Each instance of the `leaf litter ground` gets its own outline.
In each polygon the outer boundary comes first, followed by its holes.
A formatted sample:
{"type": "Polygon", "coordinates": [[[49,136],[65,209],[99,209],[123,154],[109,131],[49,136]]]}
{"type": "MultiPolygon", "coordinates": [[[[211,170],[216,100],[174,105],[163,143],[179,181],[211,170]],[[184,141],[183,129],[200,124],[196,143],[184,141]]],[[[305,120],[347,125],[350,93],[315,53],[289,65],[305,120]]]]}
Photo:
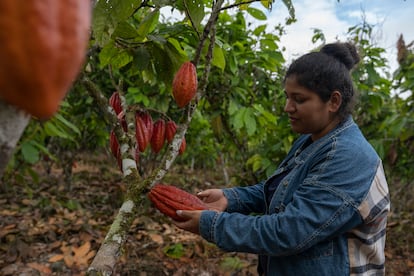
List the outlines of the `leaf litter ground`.
{"type": "MultiPolygon", "coordinates": [[[[0,275],[83,275],[99,248],[121,204],[125,186],[113,160],[106,156],[82,158],[73,169],[70,191],[65,187],[61,170],[55,168],[47,175],[42,167],[35,168],[40,177],[39,183],[17,184],[10,185],[7,192],[0,195],[0,275]]],[[[169,220],[149,206],[148,200],[142,213],[136,217],[130,230],[126,244],[117,264],[115,275],[202,275],[206,276],[221,275],[256,275],[257,257],[251,254],[223,252],[214,245],[206,242],[198,236],[181,230],[172,225],[169,220]]],[[[387,275],[412,275],[410,271],[414,269],[414,259],[409,239],[401,243],[401,230],[414,232],[410,217],[393,221],[391,216],[390,226],[387,243],[387,275]]],[[[166,183],[174,184],[191,192],[207,188],[213,183],[218,186],[222,185],[220,178],[215,172],[202,170],[197,171],[180,168],[169,173],[165,178],[166,183]]]]}

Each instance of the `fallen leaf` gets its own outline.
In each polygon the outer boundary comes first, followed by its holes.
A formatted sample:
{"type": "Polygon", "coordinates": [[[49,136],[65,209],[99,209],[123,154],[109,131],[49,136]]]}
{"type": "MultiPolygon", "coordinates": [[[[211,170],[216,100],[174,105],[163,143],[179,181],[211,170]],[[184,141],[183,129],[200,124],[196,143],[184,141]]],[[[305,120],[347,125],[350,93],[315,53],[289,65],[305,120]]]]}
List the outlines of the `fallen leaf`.
{"type": "Polygon", "coordinates": [[[163,244],[164,242],[163,237],[161,235],[153,233],[150,233],[149,235],[152,240],[153,241],[158,244],[163,244]]]}
{"type": "Polygon", "coordinates": [[[56,255],[55,255],[49,258],[48,262],[51,262],[52,263],[60,261],[64,259],[64,255],[60,254],[56,255]]]}
{"type": "Polygon", "coordinates": [[[91,245],[89,241],[85,243],[82,246],[78,247],[72,247],[72,249],[74,253],[74,257],[76,260],[82,258],[87,255],[87,253],[90,251],[91,245]]]}
{"type": "Polygon", "coordinates": [[[48,275],[52,273],[51,269],[47,266],[42,264],[36,263],[27,263],[27,266],[31,268],[35,269],[42,273],[42,275],[48,275]]]}

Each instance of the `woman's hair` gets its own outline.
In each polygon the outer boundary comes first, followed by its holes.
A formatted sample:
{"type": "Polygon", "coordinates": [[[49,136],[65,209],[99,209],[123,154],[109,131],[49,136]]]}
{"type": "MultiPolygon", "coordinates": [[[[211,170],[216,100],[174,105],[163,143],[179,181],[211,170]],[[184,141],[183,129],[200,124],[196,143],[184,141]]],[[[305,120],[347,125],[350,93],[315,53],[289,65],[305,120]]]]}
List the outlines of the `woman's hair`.
{"type": "Polygon", "coordinates": [[[286,72],[285,79],[291,76],[295,77],[298,84],[318,94],[322,101],[326,102],[330,99],[331,95],[334,91],[339,91],[342,96],[342,103],[338,111],[338,115],[342,121],[353,111],[355,89],[354,88],[350,72],[353,67],[359,62],[360,58],[354,45],[347,43],[337,43],[327,44],[321,48],[318,52],[313,52],[303,55],[292,63],[286,72]]]}

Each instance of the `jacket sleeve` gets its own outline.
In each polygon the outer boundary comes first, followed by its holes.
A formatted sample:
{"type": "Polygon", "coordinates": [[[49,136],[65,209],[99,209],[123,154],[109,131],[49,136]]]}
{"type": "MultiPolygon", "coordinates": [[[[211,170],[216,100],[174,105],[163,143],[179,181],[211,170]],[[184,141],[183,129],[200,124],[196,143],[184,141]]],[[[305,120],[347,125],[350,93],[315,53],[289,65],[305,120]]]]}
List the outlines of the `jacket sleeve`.
{"type": "Polygon", "coordinates": [[[223,189],[224,194],[228,201],[228,206],[226,211],[230,213],[236,212],[244,214],[257,213],[265,213],[266,204],[265,203],[263,190],[264,186],[263,182],[257,184],[252,186],[242,187],[223,189]]]}
{"type": "MultiPolygon", "coordinates": [[[[355,158],[355,156],[341,154],[334,157],[330,156],[324,160],[320,160],[308,173],[294,193],[291,200],[282,212],[259,216],[252,216],[236,213],[219,213],[212,211],[203,211],[200,221],[200,234],[207,240],[214,243],[224,250],[278,256],[298,254],[322,241],[326,240],[349,230],[362,223],[362,218],[358,210],[359,204],[357,198],[363,196],[372,181],[373,176],[369,173],[349,174],[350,165],[344,165],[343,169],[334,171],[326,170],[330,162],[338,162],[342,164],[356,164],[346,158],[355,158]]],[[[359,172],[373,172],[372,164],[356,162],[359,166],[359,172]]]]}

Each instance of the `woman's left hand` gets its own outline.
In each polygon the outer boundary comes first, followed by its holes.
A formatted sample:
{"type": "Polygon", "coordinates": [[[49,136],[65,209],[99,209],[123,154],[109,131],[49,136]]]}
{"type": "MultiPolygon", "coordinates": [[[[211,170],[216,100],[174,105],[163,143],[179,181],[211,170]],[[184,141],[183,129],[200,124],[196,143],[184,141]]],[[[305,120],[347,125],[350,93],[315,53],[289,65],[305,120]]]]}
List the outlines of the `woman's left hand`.
{"type": "Polygon", "coordinates": [[[199,223],[202,211],[197,211],[179,210],[178,209],[177,214],[184,219],[187,219],[184,221],[173,221],[173,224],[182,229],[191,232],[195,234],[199,234],[199,223]]]}

